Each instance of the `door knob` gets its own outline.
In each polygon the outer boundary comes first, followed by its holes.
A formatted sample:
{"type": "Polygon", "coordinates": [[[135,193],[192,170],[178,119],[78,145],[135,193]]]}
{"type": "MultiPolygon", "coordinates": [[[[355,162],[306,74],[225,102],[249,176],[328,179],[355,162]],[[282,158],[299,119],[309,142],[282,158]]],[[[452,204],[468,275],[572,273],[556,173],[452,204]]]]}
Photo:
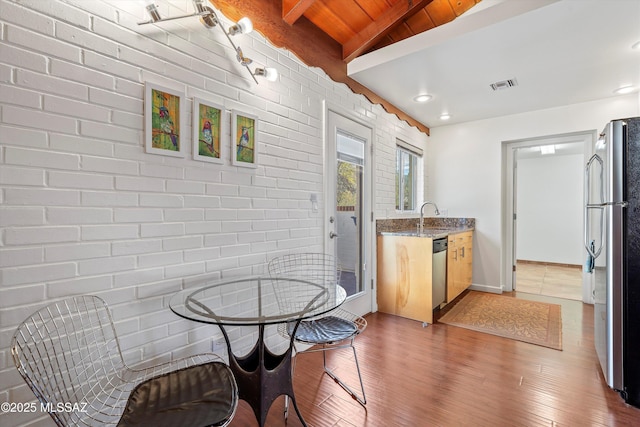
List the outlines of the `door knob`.
{"type": "Polygon", "coordinates": [[[329,237],[332,239],[336,237],[339,237],[338,234],[337,234],[332,231],[329,233],[329,237]]]}

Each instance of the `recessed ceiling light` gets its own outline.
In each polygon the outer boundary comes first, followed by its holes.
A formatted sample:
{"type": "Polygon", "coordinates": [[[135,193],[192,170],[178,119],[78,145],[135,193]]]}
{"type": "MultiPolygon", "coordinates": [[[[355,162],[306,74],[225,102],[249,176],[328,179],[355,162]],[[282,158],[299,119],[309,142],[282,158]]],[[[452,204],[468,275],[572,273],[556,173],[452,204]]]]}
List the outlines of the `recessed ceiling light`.
{"type": "Polygon", "coordinates": [[[433,98],[432,97],[432,96],[428,94],[421,94],[417,96],[412,99],[416,102],[423,103],[428,101],[433,98]]]}
{"type": "Polygon", "coordinates": [[[447,113],[444,113],[440,115],[440,119],[443,120],[449,120],[451,117],[451,115],[447,113]]]}
{"type": "Polygon", "coordinates": [[[630,47],[635,50],[640,50],[640,41],[639,41],[635,43],[630,47]]]}
{"type": "Polygon", "coordinates": [[[614,93],[619,94],[627,94],[633,92],[637,88],[633,87],[635,86],[627,85],[614,90],[614,93]]]}

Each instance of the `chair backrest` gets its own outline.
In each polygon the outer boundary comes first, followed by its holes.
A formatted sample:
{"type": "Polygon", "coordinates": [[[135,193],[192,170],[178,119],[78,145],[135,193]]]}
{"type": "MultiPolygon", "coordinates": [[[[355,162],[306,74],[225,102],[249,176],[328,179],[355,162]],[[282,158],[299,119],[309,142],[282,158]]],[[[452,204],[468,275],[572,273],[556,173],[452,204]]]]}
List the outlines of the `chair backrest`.
{"type": "Polygon", "coordinates": [[[320,284],[332,284],[339,283],[340,279],[340,269],[336,260],[332,255],[321,253],[297,253],[286,255],[272,259],[268,265],[269,274],[274,277],[289,277],[308,281],[320,284]]]}
{"type": "Polygon", "coordinates": [[[319,285],[331,292],[335,292],[335,285],[340,281],[340,270],[334,256],[322,253],[294,253],[272,259],[268,265],[269,276],[276,279],[274,285],[277,302],[281,308],[286,305],[289,312],[305,311],[306,305],[318,291],[298,286],[293,282],[276,280],[282,278],[302,280],[319,285]],[[305,292],[309,292],[314,295],[301,295],[305,292]]]}
{"type": "Polygon", "coordinates": [[[17,369],[42,404],[54,410],[49,412],[57,425],[80,425],[79,418],[83,416],[82,411],[103,411],[106,418],[111,418],[112,410],[108,397],[120,373],[125,366],[110,313],[106,304],[101,298],[94,296],[76,296],[49,305],[35,312],[18,327],[13,337],[11,351],[17,369]],[[57,405],[79,406],[79,411],[55,411],[57,405]],[[96,401],[105,408],[86,408],[87,404],[94,405],[96,401]]]}

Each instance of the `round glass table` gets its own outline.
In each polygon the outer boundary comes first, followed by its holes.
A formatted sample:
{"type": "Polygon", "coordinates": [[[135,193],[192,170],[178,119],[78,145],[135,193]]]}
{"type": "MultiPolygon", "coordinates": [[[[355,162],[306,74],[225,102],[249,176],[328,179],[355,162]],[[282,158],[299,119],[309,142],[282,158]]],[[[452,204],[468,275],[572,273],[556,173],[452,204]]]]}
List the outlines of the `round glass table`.
{"type": "Polygon", "coordinates": [[[289,339],[288,349],[283,354],[276,354],[270,351],[265,342],[265,326],[287,323],[293,325],[292,338],[301,321],[327,313],[341,305],[346,300],[346,291],[336,283],[315,283],[303,280],[283,277],[277,278],[256,276],[221,280],[204,281],[192,284],[187,288],[175,294],[170,301],[170,308],[177,315],[193,321],[218,325],[225,339],[230,365],[238,384],[239,398],[248,402],[252,408],[260,426],[264,426],[270,406],[277,397],[283,394],[291,398],[295,410],[302,424],[306,424],[298,408],[293,390],[291,363],[293,348],[293,338],[289,339]],[[239,356],[233,353],[230,339],[224,326],[254,326],[258,328],[258,339],[247,355],[239,356]]]}

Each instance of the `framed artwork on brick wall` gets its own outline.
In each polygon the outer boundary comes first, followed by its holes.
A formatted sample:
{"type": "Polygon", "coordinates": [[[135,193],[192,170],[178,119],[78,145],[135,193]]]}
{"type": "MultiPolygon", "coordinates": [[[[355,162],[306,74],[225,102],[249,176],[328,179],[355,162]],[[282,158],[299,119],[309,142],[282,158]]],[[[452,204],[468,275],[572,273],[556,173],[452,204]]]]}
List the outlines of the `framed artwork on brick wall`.
{"type": "Polygon", "coordinates": [[[224,160],[226,156],[227,149],[228,119],[226,111],[223,106],[195,97],[194,96],[193,107],[193,155],[194,159],[213,163],[224,164],[224,160]]]}
{"type": "Polygon", "coordinates": [[[257,145],[258,137],[258,117],[253,115],[237,111],[233,111],[232,117],[231,140],[231,148],[232,150],[231,157],[233,165],[245,167],[256,168],[258,163],[258,149],[257,145]]]}
{"type": "Polygon", "coordinates": [[[184,119],[186,115],[185,106],[185,97],[184,93],[148,82],[145,82],[144,118],[145,122],[145,148],[148,153],[179,157],[184,157],[188,138],[185,132],[184,119]]]}

